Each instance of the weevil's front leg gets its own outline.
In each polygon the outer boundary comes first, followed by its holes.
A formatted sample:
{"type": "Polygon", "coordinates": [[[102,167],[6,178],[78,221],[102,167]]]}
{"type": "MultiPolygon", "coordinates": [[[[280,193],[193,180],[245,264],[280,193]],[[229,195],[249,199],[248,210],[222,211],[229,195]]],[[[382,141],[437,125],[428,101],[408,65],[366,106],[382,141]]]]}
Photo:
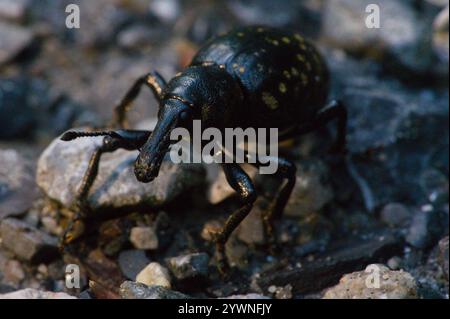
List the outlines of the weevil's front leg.
{"type": "Polygon", "coordinates": [[[114,127],[123,128],[127,127],[126,114],[129,109],[131,105],[138,95],[142,86],[145,85],[151,89],[156,99],[160,101],[162,97],[162,93],[166,85],[166,82],[158,72],[151,72],[137,79],[133,85],[128,91],[118,105],[114,109],[113,121],[112,126],[114,127]]]}
{"type": "Polygon", "coordinates": [[[76,194],[74,208],[76,214],[69,222],[61,238],[60,244],[61,250],[65,246],[81,236],[84,231],[84,221],[89,214],[90,210],[87,198],[90,190],[98,173],[99,164],[102,154],[115,151],[119,148],[129,150],[136,150],[144,145],[151,133],[150,131],[126,130],[119,130],[108,132],[80,132],[70,131],[65,133],[60,139],[68,141],[81,137],[87,137],[92,136],[105,135],[101,146],[96,149],[91,156],[88,166],[76,194]]]}
{"type": "MultiPolygon", "coordinates": [[[[262,217],[266,235],[268,236],[270,248],[273,250],[276,244],[276,238],[274,232],[274,224],[276,220],[281,218],[285,207],[295,186],[296,180],[296,166],[292,161],[277,157],[272,157],[269,156],[262,158],[264,163],[271,162],[277,164],[277,170],[275,175],[286,179],[286,183],[281,187],[276,195],[269,205],[268,209],[265,212],[262,217]]],[[[260,162],[255,164],[251,164],[257,167],[261,167],[260,162]]]]}
{"type": "Polygon", "coordinates": [[[225,254],[225,244],[232,233],[245,217],[248,215],[252,208],[257,196],[254,186],[250,178],[238,164],[232,163],[222,164],[223,171],[229,184],[238,194],[242,203],[241,207],[230,215],[221,231],[215,235],[216,250],[219,272],[225,275],[228,265],[225,254]]]}

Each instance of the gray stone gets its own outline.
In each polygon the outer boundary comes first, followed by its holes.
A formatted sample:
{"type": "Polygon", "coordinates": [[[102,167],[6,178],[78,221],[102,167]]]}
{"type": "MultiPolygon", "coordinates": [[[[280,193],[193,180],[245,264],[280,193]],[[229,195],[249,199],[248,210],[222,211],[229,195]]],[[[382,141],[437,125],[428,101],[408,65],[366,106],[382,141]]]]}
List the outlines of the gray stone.
{"type": "Polygon", "coordinates": [[[392,270],[399,270],[401,267],[402,263],[402,259],[400,257],[396,256],[395,256],[391,258],[386,262],[387,266],[392,270]]]}
{"type": "Polygon", "coordinates": [[[2,18],[14,21],[21,21],[24,19],[28,9],[29,9],[30,0],[0,0],[0,18],[2,18]]]}
{"type": "Polygon", "coordinates": [[[3,271],[3,281],[7,283],[15,286],[19,285],[21,281],[25,279],[25,273],[23,268],[20,262],[16,260],[9,260],[5,263],[4,267],[0,267],[3,271]]]}
{"type": "Polygon", "coordinates": [[[149,8],[153,14],[166,23],[174,23],[182,12],[180,4],[180,1],[176,0],[151,0],[149,4],[149,8]]]}
{"type": "Polygon", "coordinates": [[[305,216],[314,212],[317,212],[333,199],[333,192],[328,180],[328,172],[324,163],[318,159],[310,162],[303,161],[303,162],[297,164],[297,171],[296,184],[284,211],[287,216],[305,216]]]}
{"type": "Polygon", "coordinates": [[[161,35],[158,29],[150,28],[144,25],[134,25],[122,31],[118,34],[117,44],[126,49],[137,50],[141,50],[145,47],[147,47],[155,43],[159,36],[161,35]]]}
{"type": "Polygon", "coordinates": [[[440,59],[443,64],[443,68],[447,66],[447,71],[448,73],[449,55],[449,6],[447,0],[447,7],[442,10],[436,17],[433,24],[434,33],[433,36],[433,46],[434,50],[440,59]]]}
{"type": "Polygon", "coordinates": [[[136,249],[149,250],[154,250],[158,248],[158,238],[156,233],[153,227],[132,227],[130,234],[130,241],[136,249]]]}
{"type": "Polygon", "coordinates": [[[152,262],[145,267],[136,277],[136,282],[145,284],[148,286],[157,285],[155,286],[160,286],[171,289],[171,280],[170,275],[167,269],[158,263],[152,262]]]}
{"type": "Polygon", "coordinates": [[[380,213],[380,217],[383,222],[390,226],[397,227],[405,226],[409,225],[410,221],[411,221],[412,215],[411,211],[404,205],[400,203],[390,203],[385,205],[380,213]]]}
{"type": "Polygon", "coordinates": [[[439,239],[443,236],[448,229],[449,216],[446,212],[434,209],[426,206],[415,213],[413,219],[406,236],[406,241],[411,245],[417,248],[428,248],[436,244],[439,239]]]}
{"type": "Polygon", "coordinates": [[[30,288],[20,290],[4,294],[0,294],[0,299],[77,299],[77,298],[66,293],[60,292],[56,292],[44,291],[36,289],[30,288]]]}
{"type": "Polygon", "coordinates": [[[82,26],[74,34],[76,41],[83,46],[90,47],[100,47],[111,43],[115,38],[115,36],[125,23],[130,20],[130,15],[121,7],[116,3],[106,0],[93,1],[85,0],[79,0],[78,3],[81,12],[83,12],[81,24],[82,26]]]}
{"type": "Polygon", "coordinates": [[[342,275],[363,269],[370,263],[384,261],[402,252],[403,246],[401,238],[394,234],[387,232],[382,232],[377,234],[368,234],[365,240],[359,240],[355,238],[351,238],[338,244],[336,248],[330,247],[330,251],[315,260],[302,262],[300,267],[286,269],[286,270],[279,269],[275,271],[268,270],[258,274],[255,277],[254,283],[256,287],[265,293],[271,286],[280,287],[291,285],[293,294],[301,294],[319,291],[337,283],[342,275]]]}
{"type": "Polygon", "coordinates": [[[275,298],[278,299],[291,299],[292,297],[292,286],[289,284],[283,287],[270,286],[267,291],[273,294],[274,294],[275,298]]]}
{"type": "Polygon", "coordinates": [[[30,99],[31,94],[32,94],[26,78],[14,76],[16,77],[0,77],[0,139],[16,139],[30,136],[30,132],[34,127],[36,123],[36,112],[30,102],[35,99],[30,99]]]}
{"type": "MultiPolygon", "coordinates": [[[[370,83],[364,83],[365,76],[348,77],[343,71],[336,70],[338,79],[343,79],[340,96],[347,107],[349,115],[348,135],[348,149],[352,155],[347,162],[347,168],[350,174],[361,190],[366,206],[370,211],[387,203],[400,201],[406,204],[420,204],[426,201],[430,195],[424,193],[421,181],[422,172],[432,167],[442,172],[448,172],[448,94],[429,91],[412,91],[395,81],[370,80],[370,83]],[[371,154],[370,158],[363,154],[371,154]]],[[[348,70],[351,66],[344,63],[348,70]]]]}
{"type": "Polygon", "coordinates": [[[243,242],[250,245],[263,245],[266,241],[264,227],[262,218],[265,211],[267,207],[267,201],[262,198],[258,198],[255,202],[251,212],[248,215],[239,225],[236,230],[237,237],[243,242]]]}
{"type": "Polygon", "coordinates": [[[118,259],[119,266],[124,276],[129,279],[134,280],[139,273],[147,266],[150,261],[143,250],[126,250],[121,252],[120,253],[118,259]]]}
{"type": "Polygon", "coordinates": [[[122,298],[127,299],[189,299],[189,296],[176,291],[171,290],[167,288],[160,286],[148,286],[144,284],[130,281],[126,281],[120,285],[120,294],[122,298]]]}
{"type": "Polygon", "coordinates": [[[448,6],[449,1],[447,0],[424,0],[427,2],[435,6],[439,7],[443,7],[448,6]]]}
{"type": "Polygon", "coordinates": [[[8,249],[21,259],[35,263],[48,260],[57,255],[58,251],[57,244],[57,239],[19,220],[11,218],[7,218],[2,221],[0,225],[0,236],[2,239],[2,246],[8,249]]]}
{"type": "Polygon", "coordinates": [[[367,265],[366,271],[355,272],[350,274],[344,275],[340,280],[339,284],[327,290],[323,298],[326,299],[414,299],[418,298],[417,286],[414,278],[408,272],[402,271],[393,271],[383,265],[377,264],[367,265]],[[371,278],[379,275],[379,281],[371,278]],[[379,288],[377,285],[379,282],[379,288]]]}
{"type": "Polygon", "coordinates": [[[58,223],[56,219],[50,216],[44,216],[41,218],[41,222],[43,227],[47,233],[54,235],[58,237],[62,235],[64,231],[63,227],[61,227],[58,223]]]}
{"type": "Polygon", "coordinates": [[[16,57],[21,51],[31,44],[33,38],[33,34],[27,29],[20,27],[16,25],[8,24],[0,21],[0,65],[10,61],[16,57]]]}
{"type": "Polygon", "coordinates": [[[323,20],[323,36],[331,43],[350,52],[365,53],[384,57],[386,61],[394,66],[401,66],[418,73],[427,73],[432,64],[431,46],[426,35],[431,33],[430,23],[425,16],[418,16],[409,2],[401,1],[381,0],[377,2],[380,9],[381,23],[380,28],[374,28],[370,29],[365,26],[367,16],[366,7],[374,2],[367,0],[357,1],[349,0],[332,0],[326,1],[323,20]]]}
{"type": "Polygon", "coordinates": [[[209,256],[205,253],[195,253],[191,254],[185,255],[169,258],[166,261],[168,267],[175,277],[176,279],[181,280],[190,279],[200,277],[206,277],[208,274],[208,270],[209,256]]]}
{"type": "Polygon", "coordinates": [[[439,242],[439,255],[438,260],[444,273],[446,277],[447,281],[449,281],[449,238],[448,236],[444,238],[439,242]]]}
{"type": "MultiPolygon", "coordinates": [[[[142,205],[155,208],[172,201],[178,196],[195,186],[201,185],[204,179],[204,171],[200,165],[191,164],[174,164],[168,159],[163,161],[159,175],[152,183],[139,183],[134,174],[133,164],[137,156],[137,151],[133,152],[119,150],[113,153],[103,155],[101,161],[98,175],[91,190],[88,200],[92,209],[106,209],[131,208],[142,205]]],[[[87,168],[88,163],[94,149],[100,145],[102,138],[82,138],[69,142],[65,142],[58,139],[54,140],[42,154],[38,162],[37,177],[37,182],[47,195],[67,207],[73,204],[77,189],[87,168]]]]}
{"type": "Polygon", "coordinates": [[[24,213],[31,207],[33,202],[38,197],[38,190],[35,182],[34,173],[31,163],[23,158],[23,157],[14,150],[10,149],[4,150],[0,150],[0,220],[9,216],[16,216],[24,213]]]}

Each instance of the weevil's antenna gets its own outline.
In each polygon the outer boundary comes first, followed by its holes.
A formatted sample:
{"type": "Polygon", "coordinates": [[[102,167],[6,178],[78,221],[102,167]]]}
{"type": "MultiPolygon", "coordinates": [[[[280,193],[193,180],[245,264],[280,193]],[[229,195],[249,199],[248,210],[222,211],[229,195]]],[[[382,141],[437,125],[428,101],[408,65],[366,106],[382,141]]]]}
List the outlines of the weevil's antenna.
{"type": "Polygon", "coordinates": [[[64,141],[69,141],[73,140],[77,138],[84,137],[108,136],[115,137],[119,136],[116,132],[112,131],[108,131],[88,132],[68,131],[62,135],[60,139],[64,141]]]}

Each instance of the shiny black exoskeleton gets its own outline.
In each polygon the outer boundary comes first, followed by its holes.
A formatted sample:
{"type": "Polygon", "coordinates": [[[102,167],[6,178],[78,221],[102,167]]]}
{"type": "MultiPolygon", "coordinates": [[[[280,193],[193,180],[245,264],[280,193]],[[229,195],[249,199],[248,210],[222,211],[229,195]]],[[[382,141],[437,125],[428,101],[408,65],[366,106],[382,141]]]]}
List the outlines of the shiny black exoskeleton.
{"type": "MultiPolygon", "coordinates": [[[[189,128],[194,119],[202,120],[202,128],[213,127],[221,129],[228,128],[278,128],[281,133],[281,140],[312,131],[334,119],[338,119],[338,134],[335,149],[343,149],[345,145],[346,111],[340,103],[333,101],[327,104],[329,77],[326,65],[318,52],[312,44],[298,34],[272,28],[256,26],[240,28],[213,39],[200,49],[190,65],[167,84],[158,73],[152,72],[138,79],[115,110],[114,127],[126,128],[126,112],[144,84],[150,88],[159,102],[158,122],[153,132],[121,129],[107,132],[68,132],[62,136],[62,140],[70,140],[76,137],[106,135],[103,146],[93,155],[87,172],[79,190],[77,205],[80,212],[64,235],[63,243],[68,243],[76,237],[88,209],[86,197],[96,175],[101,154],[121,148],[140,150],[135,163],[135,176],[140,181],[146,183],[157,177],[162,160],[170,145],[170,132],[177,127],[189,128]]],[[[224,246],[229,236],[250,211],[257,196],[252,181],[237,163],[223,163],[222,167],[230,185],[240,196],[243,205],[229,217],[224,227],[215,237],[220,269],[225,267],[224,246]]],[[[275,218],[281,215],[295,184],[295,165],[287,159],[278,158],[278,176],[287,179],[263,218],[266,231],[271,235],[275,218]]]]}

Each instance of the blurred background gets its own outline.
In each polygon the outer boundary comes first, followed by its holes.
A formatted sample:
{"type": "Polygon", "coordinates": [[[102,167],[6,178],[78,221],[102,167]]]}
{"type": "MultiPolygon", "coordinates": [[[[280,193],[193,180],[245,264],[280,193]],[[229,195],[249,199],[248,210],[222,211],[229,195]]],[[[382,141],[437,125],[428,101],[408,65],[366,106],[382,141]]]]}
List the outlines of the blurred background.
{"type": "MultiPolygon", "coordinates": [[[[396,239],[386,245],[395,246],[398,250],[382,250],[381,259],[393,270],[401,268],[409,271],[418,285],[417,296],[448,298],[448,228],[448,170],[449,134],[448,130],[449,16],[448,0],[231,0],[227,1],[199,0],[0,0],[0,221],[11,216],[55,237],[61,231],[59,212],[44,211],[45,191],[40,190],[34,183],[38,157],[53,139],[72,126],[102,126],[110,119],[114,106],[136,79],[150,70],[157,70],[168,80],[187,65],[200,46],[213,36],[241,25],[261,24],[285,28],[301,33],[315,42],[329,64],[333,82],[331,96],[343,100],[349,108],[349,156],[345,163],[323,157],[321,151],[330,134],[326,131],[304,138],[294,157],[301,163],[300,178],[309,186],[298,191],[287,220],[283,225],[287,250],[297,260],[270,259],[261,251],[254,252],[250,247],[258,246],[260,229],[253,221],[239,232],[234,256],[246,259],[247,278],[275,264],[281,276],[258,283],[264,293],[273,296],[312,296],[335,283],[339,276],[361,268],[354,266],[362,261],[372,262],[376,259],[354,253],[353,266],[338,270],[325,283],[314,286],[314,273],[286,275],[299,260],[313,261],[316,253],[328,252],[338,239],[350,239],[344,246],[362,253],[370,248],[357,246],[362,241],[368,245],[383,234],[366,235],[375,230],[394,232],[396,239]],[[373,2],[381,8],[381,29],[369,29],[365,26],[366,6],[373,2]],[[67,29],[65,7],[71,3],[78,4],[80,9],[80,29],[67,29]],[[266,291],[268,286],[285,287],[290,283],[291,289],[266,291]]],[[[62,268],[62,259],[35,263],[26,260],[5,242],[6,224],[3,231],[3,245],[9,249],[0,248],[0,293],[30,287],[64,292],[61,270],[50,271],[52,266],[62,268]]],[[[208,203],[195,210],[204,218],[203,224],[185,226],[197,238],[212,216],[204,213],[215,211],[225,214],[227,206],[216,206],[230,195],[217,191],[225,181],[219,179],[207,182],[208,203]]],[[[134,123],[156,116],[156,102],[149,91],[143,90],[130,113],[134,123]]],[[[210,278],[215,288],[205,288],[199,295],[206,296],[254,291],[248,287],[231,289],[210,278]]],[[[129,243],[107,255],[115,260],[129,243]]],[[[166,256],[183,250],[174,248],[159,255],[166,256]]],[[[344,249],[336,260],[351,258],[344,249]]],[[[124,274],[123,263],[117,273],[133,279],[133,275],[124,274]]],[[[323,269],[319,261],[312,269],[323,269]]]]}

